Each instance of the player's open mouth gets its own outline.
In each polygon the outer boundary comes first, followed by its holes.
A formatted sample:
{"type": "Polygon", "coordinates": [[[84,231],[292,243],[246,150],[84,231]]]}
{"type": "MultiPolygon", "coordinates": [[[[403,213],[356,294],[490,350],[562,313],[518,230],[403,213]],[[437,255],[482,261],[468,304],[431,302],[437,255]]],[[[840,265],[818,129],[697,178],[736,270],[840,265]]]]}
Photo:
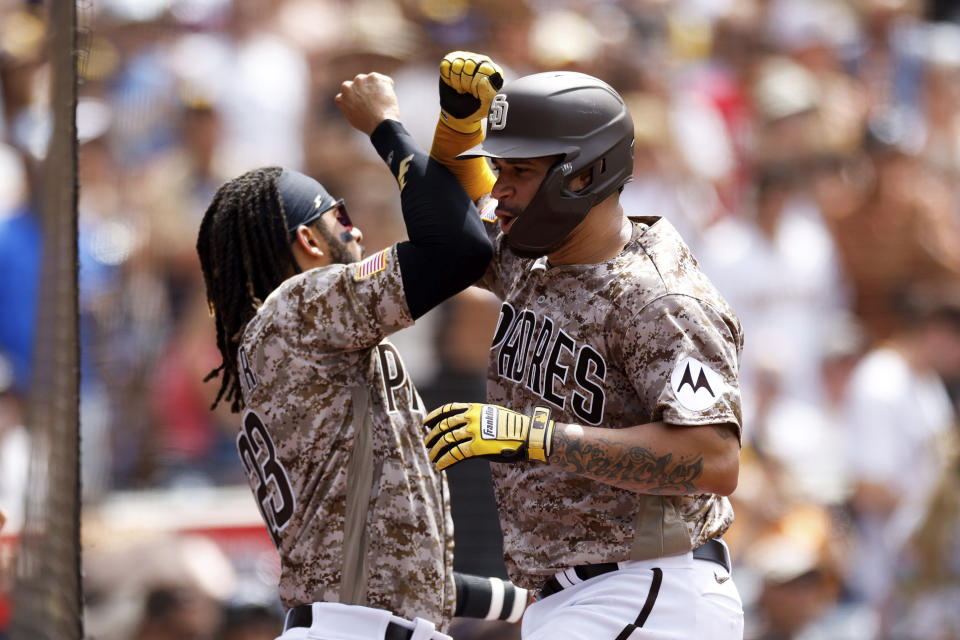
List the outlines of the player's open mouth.
{"type": "Polygon", "coordinates": [[[495,213],[499,221],[503,233],[507,234],[515,221],[517,216],[502,209],[497,209],[495,213]]]}

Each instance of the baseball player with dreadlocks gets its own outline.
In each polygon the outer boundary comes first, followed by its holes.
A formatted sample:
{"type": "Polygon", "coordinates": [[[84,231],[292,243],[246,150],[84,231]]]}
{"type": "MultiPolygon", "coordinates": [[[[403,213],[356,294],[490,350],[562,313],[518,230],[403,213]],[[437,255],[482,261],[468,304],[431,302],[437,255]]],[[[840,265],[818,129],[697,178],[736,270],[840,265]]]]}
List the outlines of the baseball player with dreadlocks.
{"type": "Polygon", "coordinates": [[[336,101],[351,124],[368,135],[398,181],[408,239],[361,260],[361,232],[351,224],[344,205],[313,179],[295,171],[273,167],[248,172],[218,189],[201,222],[197,245],[223,363],[208,378],[223,374],[215,404],[226,399],[236,413],[243,410],[237,448],[255,497],[281,560],[280,597],[288,609],[282,640],[305,638],[450,640],[444,631],[453,615],[517,620],[527,602],[526,591],[494,578],[454,575],[452,568],[452,529],[445,480],[431,465],[422,441],[425,411],[399,354],[386,337],[480,277],[492,253],[474,206],[452,176],[418,148],[401,124],[392,79],[374,72],[344,83],[336,101]]]}
{"type": "Polygon", "coordinates": [[[536,591],[537,600],[523,615],[523,637],[529,640],[659,638],[741,638],[743,631],[742,603],[730,574],[729,553],[720,538],[734,519],[728,496],[737,486],[741,413],[738,374],[742,337],[739,320],[703,273],[670,222],[660,217],[627,217],[619,203],[619,192],[632,174],[634,123],[620,95],[604,82],[583,73],[549,72],[522,77],[501,86],[501,69],[486,56],[461,51],[447,54],[440,67],[441,114],[431,154],[454,172],[472,198],[480,199],[482,216],[494,245],[494,257],[479,284],[503,299],[489,358],[487,404],[451,403],[434,410],[426,420],[431,458],[440,470],[469,457],[491,458],[508,570],[514,583],[536,591]]]}

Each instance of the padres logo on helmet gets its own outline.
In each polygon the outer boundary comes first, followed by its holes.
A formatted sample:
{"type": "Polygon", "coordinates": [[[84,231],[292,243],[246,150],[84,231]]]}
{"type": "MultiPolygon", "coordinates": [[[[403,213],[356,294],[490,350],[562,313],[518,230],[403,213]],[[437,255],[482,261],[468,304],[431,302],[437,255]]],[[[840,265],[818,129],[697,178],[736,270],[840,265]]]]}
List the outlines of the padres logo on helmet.
{"type": "Polygon", "coordinates": [[[491,130],[501,130],[505,128],[508,109],[509,105],[507,101],[507,96],[501,93],[496,95],[492,100],[488,118],[491,130]]]}

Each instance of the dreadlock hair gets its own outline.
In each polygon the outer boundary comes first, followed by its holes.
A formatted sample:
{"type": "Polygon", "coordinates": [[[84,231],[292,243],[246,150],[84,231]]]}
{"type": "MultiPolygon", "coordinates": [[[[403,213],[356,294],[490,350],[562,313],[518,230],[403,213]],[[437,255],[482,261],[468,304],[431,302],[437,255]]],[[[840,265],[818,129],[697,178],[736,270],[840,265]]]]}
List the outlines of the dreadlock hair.
{"type": "Polygon", "coordinates": [[[222,399],[231,402],[231,410],[238,413],[244,406],[237,365],[237,354],[243,330],[267,296],[287,278],[300,272],[292,251],[283,204],[278,191],[278,179],[282,171],[281,167],[267,167],[250,171],[222,185],[216,193],[205,213],[199,229],[197,248],[205,283],[208,304],[216,325],[217,343],[223,362],[203,379],[205,383],[222,373],[221,386],[211,408],[215,409],[222,399]]]}

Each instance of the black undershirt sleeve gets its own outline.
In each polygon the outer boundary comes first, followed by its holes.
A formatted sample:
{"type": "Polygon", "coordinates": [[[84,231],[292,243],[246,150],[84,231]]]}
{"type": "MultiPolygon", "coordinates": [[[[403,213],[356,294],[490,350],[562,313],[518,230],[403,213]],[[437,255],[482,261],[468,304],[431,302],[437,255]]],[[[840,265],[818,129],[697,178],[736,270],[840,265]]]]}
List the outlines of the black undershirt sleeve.
{"type": "Polygon", "coordinates": [[[418,318],[447,298],[471,285],[482,276],[494,252],[475,206],[451,173],[422,150],[399,122],[386,119],[376,127],[370,138],[379,155],[383,158],[400,185],[402,210],[409,240],[397,243],[397,252],[407,303],[413,317],[418,318]]]}

